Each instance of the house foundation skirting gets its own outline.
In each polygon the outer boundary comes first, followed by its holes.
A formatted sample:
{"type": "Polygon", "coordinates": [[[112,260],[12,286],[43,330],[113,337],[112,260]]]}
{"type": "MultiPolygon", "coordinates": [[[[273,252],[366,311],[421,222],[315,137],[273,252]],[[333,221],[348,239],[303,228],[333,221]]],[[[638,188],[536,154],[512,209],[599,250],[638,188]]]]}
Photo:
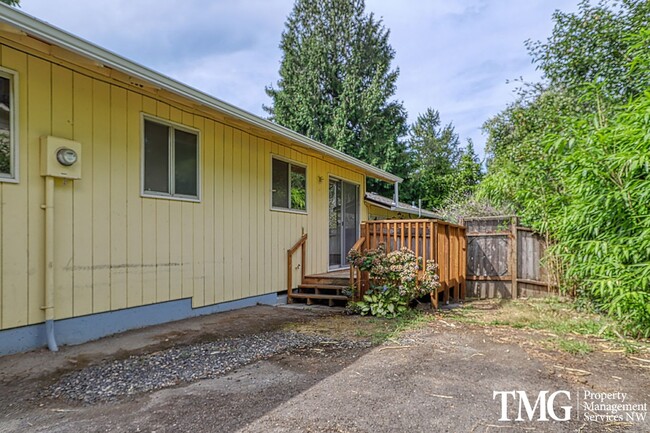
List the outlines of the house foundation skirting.
{"type": "MultiPolygon", "coordinates": [[[[198,308],[192,308],[190,298],[102,313],[54,321],[54,326],[58,345],[72,345],[79,344],[129,330],[176,321],[188,318],[228,311],[260,304],[273,305],[278,304],[278,295],[274,293],[266,294],[212,305],[198,308]]],[[[27,326],[0,331],[0,356],[27,351],[47,346],[45,323],[27,326]]]]}

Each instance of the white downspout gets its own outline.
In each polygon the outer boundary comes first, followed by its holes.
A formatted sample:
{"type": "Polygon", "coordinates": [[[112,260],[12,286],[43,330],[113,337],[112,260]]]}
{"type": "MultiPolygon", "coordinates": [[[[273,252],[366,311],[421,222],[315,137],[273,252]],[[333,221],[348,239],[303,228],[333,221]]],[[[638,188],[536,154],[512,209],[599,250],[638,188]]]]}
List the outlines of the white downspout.
{"type": "Polygon", "coordinates": [[[55,337],[54,326],[54,227],[54,177],[50,176],[45,176],[45,204],[44,208],[45,212],[45,305],[43,308],[45,312],[45,325],[48,349],[54,352],[58,352],[58,348],[55,337]]]}
{"type": "Polygon", "coordinates": [[[398,186],[398,182],[395,182],[394,185],[394,197],[393,195],[394,206],[397,207],[399,206],[399,199],[398,186]]]}

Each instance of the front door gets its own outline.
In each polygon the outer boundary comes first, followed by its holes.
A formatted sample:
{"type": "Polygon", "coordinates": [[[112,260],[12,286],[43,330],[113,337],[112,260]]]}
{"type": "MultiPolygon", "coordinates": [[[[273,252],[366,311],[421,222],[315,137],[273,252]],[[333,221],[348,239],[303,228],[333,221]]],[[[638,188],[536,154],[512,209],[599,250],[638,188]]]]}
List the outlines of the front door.
{"type": "Polygon", "coordinates": [[[357,240],[359,233],[359,186],[337,179],[330,179],[329,184],[329,269],[335,269],[347,266],[346,256],[348,252],[357,240]]]}

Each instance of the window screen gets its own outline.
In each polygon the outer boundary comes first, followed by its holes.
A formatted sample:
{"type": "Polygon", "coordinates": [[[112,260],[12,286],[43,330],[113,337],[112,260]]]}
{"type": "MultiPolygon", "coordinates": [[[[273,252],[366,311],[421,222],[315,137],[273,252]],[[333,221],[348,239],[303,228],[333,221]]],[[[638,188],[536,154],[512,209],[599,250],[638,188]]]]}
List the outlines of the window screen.
{"type": "Polygon", "coordinates": [[[306,168],[288,162],[273,158],[272,163],[272,206],[276,208],[282,208],[306,211],[306,203],[307,199],[306,192],[306,168]]]}
{"type": "Polygon", "coordinates": [[[272,174],[272,203],[273,207],[285,208],[289,208],[289,180],[288,171],[289,163],[279,160],[273,159],[272,174]]]}
{"type": "Polygon", "coordinates": [[[170,193],[169,184],[169,126],[159,124],[146,120],[145,125],[144,187],[145,191],[165,193],[170,193]]]}
{"type": "Polygon", "coordinates": [[[171,125],[146,119],[144,123],[144,170],[143,181],[145,194],[150,193],[157,195],[198,198],[198,186],[199,178],[198,135],[171,125]]]}
{"type": "Polygon", "coordinates": [[[197,152],[198,148],[197,143],[197,135],[179,130],[175,130],[175,193],[190,196],[197,196],[197,183],[198,173],[197,152]]]}

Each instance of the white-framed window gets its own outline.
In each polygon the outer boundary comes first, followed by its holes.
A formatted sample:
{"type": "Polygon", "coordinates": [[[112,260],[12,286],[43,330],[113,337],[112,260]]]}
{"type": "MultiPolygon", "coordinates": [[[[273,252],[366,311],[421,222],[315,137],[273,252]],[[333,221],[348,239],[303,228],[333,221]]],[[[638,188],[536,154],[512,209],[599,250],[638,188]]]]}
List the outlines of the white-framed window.
{"type": "Polygon", "coordinates": [[[0,181],[9,181],[16,182],[18,179],[18,144],[17,133],[18,129],[16,124],[17,110],[16,92],[17,80],[17,76],[15,72],[0,68],[0,181]]]}
{"type": "Polygon", "coordinates": [[[306,212],[307,196],[306,167],[294,163],[289,161],[273,157],[272,160],[272,207],[278,209],[287,209],[297,211],[306,212]]]}
{"type": "Polygon", "coordinates": [[[200,200],[199,181],[199,132],[170,122],[143,115],[143,148],[142,177],[143,195],[148,196],[184,199],[196,201],[200,200]]]}

